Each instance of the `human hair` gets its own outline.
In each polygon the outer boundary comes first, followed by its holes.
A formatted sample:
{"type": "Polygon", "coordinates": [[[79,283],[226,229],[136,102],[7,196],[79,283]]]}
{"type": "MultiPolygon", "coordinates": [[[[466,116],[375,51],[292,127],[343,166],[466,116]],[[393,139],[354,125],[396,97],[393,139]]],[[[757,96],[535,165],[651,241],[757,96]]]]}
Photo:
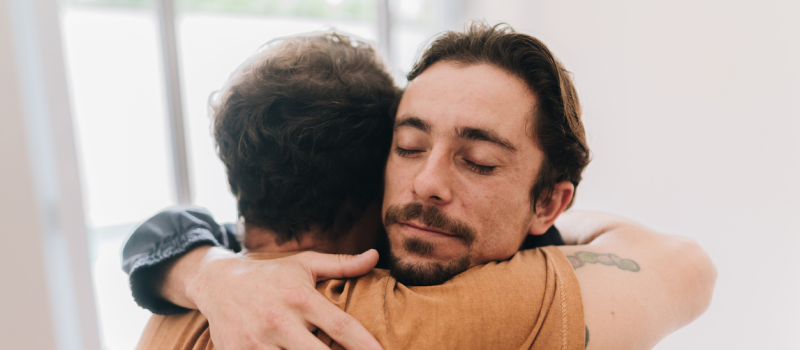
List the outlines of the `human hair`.
{"type": "Polygon", "coordinates": [[[541,41],[529,35],[515,32],[510,26],[503,24],[492,26],[478,20],[468,24],[465,32],[447,31],[435,38],[423,53],[407,77],[409,83],[434,64],[441,61],[467,65],[490,64],[521,78],[537,98],[532,114],[531,137],[545,155],[535,183],[530,193],[532,206],[535,213],[537,204],[548,205],[556,183],[570,181],[577,189],[583,169],[589,164],[590,156],[581,117],[581,110],[578,98],[569,73],[541,41]]]}
{"type": "Polygon", "coordinates": [[[350,228],[362,215],[367,205],[382,194],[383,187],[382,176],[392,137],[392,116],[390,111],[398,91],[380,59],[370,44],[334,32],[285,38],[272,42],[238,69],[211,105],[213,132],[219,157],[225,166],[231,191],[237,200],[239,214],[247,224],[274,230],[278,244],[298,238],[299,233],[318,227],[327,235],[322,238],[333,239],[350,228]]]}

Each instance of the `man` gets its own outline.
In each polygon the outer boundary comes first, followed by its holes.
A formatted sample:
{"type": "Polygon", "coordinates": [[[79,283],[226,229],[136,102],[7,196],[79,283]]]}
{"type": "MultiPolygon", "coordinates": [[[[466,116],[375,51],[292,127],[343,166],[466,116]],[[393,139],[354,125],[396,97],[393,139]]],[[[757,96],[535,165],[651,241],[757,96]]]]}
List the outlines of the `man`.
{"type": "MultiPolygon", "coordinates": [[[[542,234],[569,204],[586,160],[586,148],[581,149],[582,132],[576,98],[564,70],[534,38],[474,25],[468,34],[451,33],[433,43],[410,76],[409,86],[398,109],[391,154],[387,166],[383,211],[393,255],[393,275],[411,284],[439,284],[470,268],[489,262],[508,259],[519,247],[526,234],[542,234]],[[515,64],[520,62],[552,68],[535,72],[515,64]],[[578,146],[552,147],[559,142],[578,146]]],[[[582,286],[588,328],[601,328],[600,336],[591,338],[594,345],[651,346],[666,334],[689,321],[706,307],[713,280],[713,268],[696,245],[654,234],[618,221],[598,220],[595,229],[588,230],[573,222],[574,243],[585,243],[638,256],[635,260],[617,258],[615,254],[585,252],[590,247],[565,247],[574,268],[589,263],[615,265],[629,274],[646,265],[640,281],[616,271],[597,271],[577,276],[582,286]],[[668,268],[664,261],[683,250],[700,270],[681,262],[668,268]],[[647,318],[663,310],[673,311],[660,321],[647,318]],[[623,301],[617,296],[627,294],[638,298],[623,301]],[[646,302],[640,297],[649,293],[654,302],[646,302]],[[689,298],[694,305],[680,305],[689,298]],[[630,285],[628,290],[612,282],[630,285]],[[637,325],[630,320],[650,321],[637,325]],[[611,329],[618,324],[628,328],[611,329]]],[[[273,236],[266,246],[302,249],[304,239],[281,245],[273,236]]],[[[553,288],[561,290],[561,307],[568,307],[569,291],[568,282],[553,288]]],[[[546,249],[540,252],[557,266],[566,257],[546,249]]],[[[487,270],[474,268],[458,276],[458,282],[487,270]]],[[[564,322],[567,312],[560,312],[563,329],[582,323],[578,317],[574,322],[564,322]]],[[[193,258],[194,251],[177,263],[172,272],[193,258]]],[[[523,254],[497,266],[517,265],[523,254]]],[[[557,273],[558,279],[574,281],[574,275],[557,273]]],[[[575,340],[561,335],[562,345],[575,340]]]]}

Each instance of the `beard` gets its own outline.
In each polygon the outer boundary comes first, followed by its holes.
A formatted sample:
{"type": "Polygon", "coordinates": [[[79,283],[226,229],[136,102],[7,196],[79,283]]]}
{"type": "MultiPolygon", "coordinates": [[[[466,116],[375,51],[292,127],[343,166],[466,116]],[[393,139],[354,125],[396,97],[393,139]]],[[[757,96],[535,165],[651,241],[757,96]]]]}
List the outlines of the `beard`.
{"type": "MultiPolygon", "coordinates": [[[[470,268],[472,257],[468,254],[444,263],[434,262],[424,262],[412,264],[403,262],[394,252],[401,247],[393,247],[390,239],[390,272],[397,281],[408,286],[427,286],[441,284],[470,268]]],[[[418,219],[426,226],[446,231],[452,235],[462,238],[467,246],[471,245],[475,238],[475,230],[467,224],[448,217],[436,206],[425,207],[420,203],[410,203],[402,206],[392,205],[387,209],[384,219],[384,223],[386,227],[408,220],[418,219]]],[[[432,256],[435,250],[435,245],[422,239],[414,238],[405,238],[402,244],[402,249],[417,256],[428,257],[432,256]]]]}
{"type": "MultiPolygon", "coordinates": [[[[390,253],[390,273],[398,282],[408,286],[428,286],[441,284],[449,280],[453,277],[469,269],[471,261],[471,256],[467,254],[455,260],[445,263],[427,262],[412,264],[406,263],[397,258],[394,253],[390,253]]],[[[409,239],[403,245],[408,245],[413,239],[409,239]]],[[[422,243],[429,244],[427,241],[422,243]]]]}

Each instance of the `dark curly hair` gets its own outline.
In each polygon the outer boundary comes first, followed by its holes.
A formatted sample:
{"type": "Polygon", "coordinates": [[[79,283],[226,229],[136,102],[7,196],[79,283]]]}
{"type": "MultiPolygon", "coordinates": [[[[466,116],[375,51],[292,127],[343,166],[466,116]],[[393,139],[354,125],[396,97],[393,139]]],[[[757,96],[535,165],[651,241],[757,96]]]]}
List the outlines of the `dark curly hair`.
{"type": "Polygon", "coordinates": [[[399,92],[373,48],[363,42],[333,32],[280,39],[268,44],[266,48],[240,67],[223,90],[217,94],[218,102],[212,103],[213,131],[219,156],[226,168],[231,191],[237,199],[239,216],[249,225],[273,229],[279,244],[298,237],[298,233],[317,227],[330,234],[327,238],[333,239],[350,228],[362,215],[367,205],[381,195],[383,189],[382,176],[392,136],[392,105],[399,92]]]}
{"type": "Polygon", "coordinates": [[[577,189],[583,170],[591,160],[581,117],[580,103],[569,73],[542,42],[531,36],[515,32],[510,26],[503,24],[491,26],[484,22],[476,21],[468,25],[465,33],[448,31],[435,38],[423,53],[407,77],[411,82],[436,62],[447,61],[465,64],[490,64],[505,70],[523,79],[538,99],[533,115],[531,135],[545,156],[535,184],[531,191],[531,203],[535,213],[537,204],[547,205],[556,183],[569,180],[577,189]]]}

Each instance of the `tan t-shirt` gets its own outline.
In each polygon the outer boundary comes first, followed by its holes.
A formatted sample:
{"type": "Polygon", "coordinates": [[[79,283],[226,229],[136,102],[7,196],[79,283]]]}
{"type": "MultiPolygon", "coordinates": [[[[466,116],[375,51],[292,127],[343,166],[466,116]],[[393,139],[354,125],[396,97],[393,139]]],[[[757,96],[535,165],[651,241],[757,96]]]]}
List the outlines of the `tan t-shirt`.
{"type": "MultiPolygon", "coordinates": [[[[509,260],[474,267],[441,285],[422,287],[407,287],[396,282],[386,270],[376,269],[364,276],[354,279],[328,281],[319,283],[316,288],[336,305],[354,317],[387,349],[583,349],[585,332],[580,288],[572,267],[562,252],[554,246],[518,252],[509,260]]],[[[185,314],[165,316],[155,315],[149,321],[137,349],[214,349],[205,317],[195,310],[185,314]]],[[[286,254],[247,254],[252,259],[272,259],[286,254]]],[[[318,338],[335,349],[342,349],[320,330],[318,338]]]]}

